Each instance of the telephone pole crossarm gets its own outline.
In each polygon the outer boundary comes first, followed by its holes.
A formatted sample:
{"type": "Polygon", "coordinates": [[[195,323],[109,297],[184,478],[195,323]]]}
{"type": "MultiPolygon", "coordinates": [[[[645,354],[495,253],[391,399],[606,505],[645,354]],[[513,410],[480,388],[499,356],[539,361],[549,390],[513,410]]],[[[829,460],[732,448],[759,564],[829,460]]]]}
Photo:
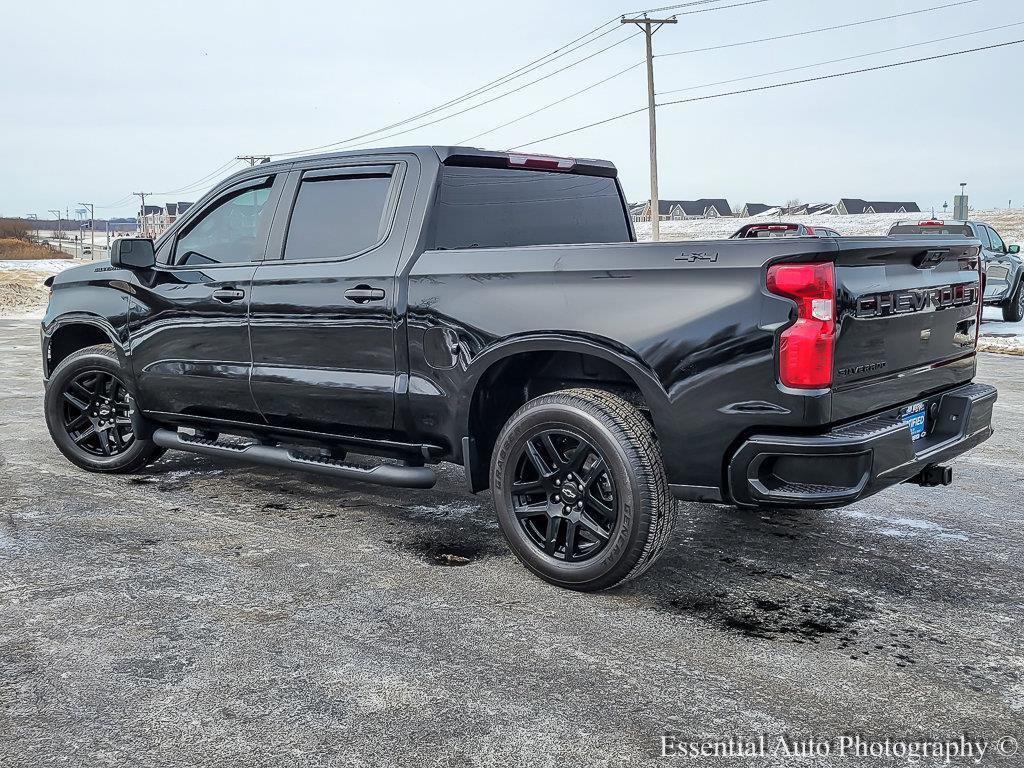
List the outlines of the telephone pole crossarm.
{"type": "Polygon", "coordinates": [[[266,155],[245,155],[241,156],[237,156],[236,160],[244,161],[249,163],[250,167],[252,167],[258,164],[263,164],[271,161],[271,157],[266,155]]]}
{"type": "Polygon", "coordinates": [[[678,23],[675,17],[656,19],[647,17],[629,18],[622,16],[621,24],[634,24],[641,28],[645,36],[648,95],[649,128],[650,146],[650,168],[651,186],[650,201],[651,233],[653,241],[660,241],[660,204],[658,190],[656,113],[652,38],[654,33],[664,25],[678,23]]]}

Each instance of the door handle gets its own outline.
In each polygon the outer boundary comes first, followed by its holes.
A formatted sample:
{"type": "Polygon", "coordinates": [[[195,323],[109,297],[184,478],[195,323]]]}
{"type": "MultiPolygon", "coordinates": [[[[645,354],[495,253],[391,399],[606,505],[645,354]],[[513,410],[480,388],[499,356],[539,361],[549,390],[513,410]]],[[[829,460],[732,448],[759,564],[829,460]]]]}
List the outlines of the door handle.
{"type": "Polygon", "coordinates": [[[374,288],[368,285],[360,285],[354,288],[346,290],[344,294],[346,298],[356,303],[362,304],[374,301],[379,301],[385,299],[385,290],[378,288],[374,288]]]}
{"type": "Polygon", "coordinates": [[[214,291],[212,295],[215,299],[224,303],[230,303],[244,298],[245,293],[243,290],[231,288],[222,288],[214,291]]]}

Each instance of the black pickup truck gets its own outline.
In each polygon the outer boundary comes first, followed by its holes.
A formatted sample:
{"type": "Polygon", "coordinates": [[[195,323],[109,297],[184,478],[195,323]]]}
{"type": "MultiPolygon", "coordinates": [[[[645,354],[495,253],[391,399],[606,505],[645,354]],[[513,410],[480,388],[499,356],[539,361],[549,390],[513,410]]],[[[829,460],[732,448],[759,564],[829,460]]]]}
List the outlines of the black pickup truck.
{"type": "Polygon", "coordinates": [[[980,307],[979,243],[962,237],[866,238],[797,237],[637,244],[614,166],[607,162],[509,154],[454,147],[413,147],[302,158],[254,166],[221,182],[156,241],[122,238],[113,245],[110,264],[77,267],[48,280],[52,292],[42,328],[47,423],[56,445],[73,464],[96,472],[139,470],[168,448],[345,478],[415,488],[432,486],[438,461],[460,462],[473,492],[491,488],[500,525],[514,552],[531,571],[558,585],[587,590],[610,587],[646,571],[666,545],[678,499],[739,505],[822,507],[844,505],[897,483],[947,484],[952,474],[944,463],[990,437],[994,388],[973,382],[980,307]],[[349,454],[382,457],[376,462],[347,462],[349,454]]]}

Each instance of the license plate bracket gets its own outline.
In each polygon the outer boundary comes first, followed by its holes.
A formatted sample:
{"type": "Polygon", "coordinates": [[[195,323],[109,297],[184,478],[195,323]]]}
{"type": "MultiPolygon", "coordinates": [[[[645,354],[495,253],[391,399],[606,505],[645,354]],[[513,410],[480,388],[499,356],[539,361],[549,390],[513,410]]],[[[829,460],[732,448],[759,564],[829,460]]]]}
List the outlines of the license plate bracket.
{"type": "Polygon", "coordinates": [[[916,442],[927,435],[928,410],[924,402],[919,402],[903,407],[899,412],[899,419],[909,426],[912,440],[916,442]]]}

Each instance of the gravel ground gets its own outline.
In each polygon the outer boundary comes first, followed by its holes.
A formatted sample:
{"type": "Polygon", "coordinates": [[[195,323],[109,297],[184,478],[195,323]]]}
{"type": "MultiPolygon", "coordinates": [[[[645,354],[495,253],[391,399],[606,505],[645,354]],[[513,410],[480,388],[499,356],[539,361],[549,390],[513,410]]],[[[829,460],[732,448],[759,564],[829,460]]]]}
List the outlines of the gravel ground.
{"type": "MultiPolygon", "coordinates": [[[[0,766],[631,765],[697,762],[658,756],[666,729],[688,739],[769,737],[768,757],[704,760],[713,765],[839,765],[834,756],[793,759],[772,749],[776,738],[833,740],[846,733],[895,739],[1024,738],[1024,657],[1020,649],[1022,598],[1024,367],[1017,357],[982,355],[981,378],[1000,385],[996,437],[955,464],[955,485],[933,491],[905,485],[843,510],[742,512],[719,506],[685,505],[666,556],[640,581],[608,593],[586,595],[557,590],[529,576],[511,555],[496,528],[490,501],[463,491],[460,469],[445,471],[437,489],[417,492],[340,483],[175,453],[135,477],[89,475],[70,466],[51,444],[42,418],[36,322],[0,320],[3,383],[0,399],[0,766]]],[[[1022,765],[1024,758],[991,756],[983,764],[1022,765]]],[[[868,756],[849,765],[906,765],[868,756]]]]}

